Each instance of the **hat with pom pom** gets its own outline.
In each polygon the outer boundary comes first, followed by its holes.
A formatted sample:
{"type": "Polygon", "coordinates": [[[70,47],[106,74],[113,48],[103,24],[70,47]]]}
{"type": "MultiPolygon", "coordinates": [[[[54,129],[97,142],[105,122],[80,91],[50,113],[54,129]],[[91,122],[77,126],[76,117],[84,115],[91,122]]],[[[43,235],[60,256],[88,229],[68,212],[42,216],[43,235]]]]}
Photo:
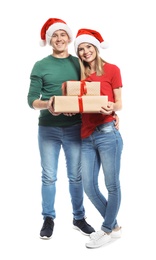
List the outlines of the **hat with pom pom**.
{"type": "Polygon", "coordinates": [[[70,39],[70,43],[73,39],[73,38],[71,30],[66,23],[66,22],[60,19],[56,18],[49,18],[45,23],[42,28],[40,34],[41,37],[40,44],[41,47],[45,46],[48,43],[50,45],[51,38],[53,34],[56,30],[62,30],[66,31],[70,39]]]}
{"type": "Polygon", "coordinates": [[[100,52],[100,46],[103,50],[104,49],[108,47],[108,43],[106,43],[99,32],[95,31],[95,30],[83,28],[78,30],[74,44],[76,53],[77,53],[77,51],[79,44],[84,43],[84,42],[92,44],[97,47],[100,52]]]}

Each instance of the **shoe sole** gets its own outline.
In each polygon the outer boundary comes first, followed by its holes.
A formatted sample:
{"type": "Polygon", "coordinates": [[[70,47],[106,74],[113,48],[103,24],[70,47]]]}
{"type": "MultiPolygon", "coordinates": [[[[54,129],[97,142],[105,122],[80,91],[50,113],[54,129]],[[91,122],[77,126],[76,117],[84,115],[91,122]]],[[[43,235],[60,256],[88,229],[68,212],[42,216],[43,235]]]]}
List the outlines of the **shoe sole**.
{"type": "Polygon", "coordinates": [[[111,242],[111,237],[106,241],[104,241],[106,242],[99,245],[90,245],[87,243],[85,244],[86,248],[88,248],[92,249],[102,247],[110,242],[111,242]]]}
{"type": "Polygon", "coordinates": [[[51,239],[52,236],[49,237],[43,236],[44,237],[40,236],[40,239],[47,240],[51,239]]]}
{"type": "Polygon", "coordinates": [[[89,236],[91,235],[84,232],[78,227],[73,225],[73,228],[76,230],[80,231],[83,235],[88,236],[89,236]]]}

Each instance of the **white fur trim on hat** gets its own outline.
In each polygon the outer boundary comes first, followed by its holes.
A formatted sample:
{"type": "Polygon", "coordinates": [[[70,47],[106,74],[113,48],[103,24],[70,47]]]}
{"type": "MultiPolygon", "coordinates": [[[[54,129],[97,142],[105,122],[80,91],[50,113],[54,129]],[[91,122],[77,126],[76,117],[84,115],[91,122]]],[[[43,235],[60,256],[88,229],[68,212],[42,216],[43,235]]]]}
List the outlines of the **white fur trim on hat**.
{"type": "Polygon", "coordinates": [[[81,35],[76,38],[74,43],[75,47],[75,51],[77,54],[77,51],[79,44],[83,43],[87,42],[85,43],[90,43],[97,47],[100,52],[100,42],[94,37],[88,34],[84,34],[82,35],[81,35]]]}
{"type": "Polygon", "coordinates": [[[67,24],[62,23],[58,22],[59,23],[55,23],[50,26],[49,27],[47,31],[46,32],[46,38],[45,45],[46,43],[46,42],[50,45],[51,38],[54,32],[58,30],[62,30],[66,31],[70,39],[70,43],[73,39],[72,33],[70,29],[67,25],[67,24]]]}
{"type": "Polygon", "coordinates": [[[97,48],[100,53],[100,48],[104,49],[107,48],[108,48],[109,44],[104,41],[100,43],[95,37],[88,34],[85,34],[81,35],[76,38],[74,43],[75,47],[75,51],[77,54],[77,51],[79,44],[84,43],[88,43],[92,44],[97,47],[97,48]]]}
{"type": "Polygon", "coordinates": [[[44,40],[40,40],[39,45],[40,43],[41,48],[42,47],[46,46],[46,41],[44,40]]]}
{"type": "Polygon", "coordinates": [[[105,49],[109,47],[109,43],[105,41],[104,41],[100,43],[100,47],[103,49],[105,49]]]}

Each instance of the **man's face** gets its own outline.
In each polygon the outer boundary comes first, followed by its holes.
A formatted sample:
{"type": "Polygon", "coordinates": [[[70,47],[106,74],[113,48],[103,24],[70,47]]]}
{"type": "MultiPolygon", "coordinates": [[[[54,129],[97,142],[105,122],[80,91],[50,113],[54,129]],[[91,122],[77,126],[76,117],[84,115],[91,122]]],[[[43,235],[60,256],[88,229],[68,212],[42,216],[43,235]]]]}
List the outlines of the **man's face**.
{"type": "Polygon", "coordinates": [[[55,51],[61,51],[61,52],[67,49],[68,47],[68,45],[70,41],[69,37],[66,31],[62,30],[58,30],[54,32],[51,38],[51,42],[50,42],[52,46],[55,51]]]}

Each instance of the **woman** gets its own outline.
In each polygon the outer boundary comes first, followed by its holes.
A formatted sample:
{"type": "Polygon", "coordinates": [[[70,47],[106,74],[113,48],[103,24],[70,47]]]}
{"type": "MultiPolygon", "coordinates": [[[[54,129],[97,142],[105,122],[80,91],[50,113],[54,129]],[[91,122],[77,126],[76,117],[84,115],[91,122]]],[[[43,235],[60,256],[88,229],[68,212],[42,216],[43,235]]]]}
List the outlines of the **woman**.
{"type": "Polygon", "coordinates": [[[100,113],[82,113],[82,126],[81,130],[82,144],[82,168],[84,189],[86,194],[103,218],[103,222],[100,230],[91,234],[90,237],[90,241],[86,243],[86,247],[91,248],[96,248],[101,246],[110,241],[112,237],[120,237],[121,233],[121,228],[117,222],[117,216],[119,211],[121,199],[120,178],[119,180],[121,155],[123,147],[123,141],[119,131],[115,128],[113,114],[122,109],[122,100],[121,96],[122,88],[122,81],[120,71],[118,67],[103,60],[99,55],[100,47],[105,49],[106,45],[102,37],[97,31],[89,29],[79,29],[75,41],[75,50],[80,60],[81,72],[81,79],[88,81],[101,81],[101,95],[108,95],[108,103],[107,107],[101,107],[100,113]],[[100,191],[98,181],[100,166],[102,166],[106,188],[108,193],[106,196],[100,191]]]}

